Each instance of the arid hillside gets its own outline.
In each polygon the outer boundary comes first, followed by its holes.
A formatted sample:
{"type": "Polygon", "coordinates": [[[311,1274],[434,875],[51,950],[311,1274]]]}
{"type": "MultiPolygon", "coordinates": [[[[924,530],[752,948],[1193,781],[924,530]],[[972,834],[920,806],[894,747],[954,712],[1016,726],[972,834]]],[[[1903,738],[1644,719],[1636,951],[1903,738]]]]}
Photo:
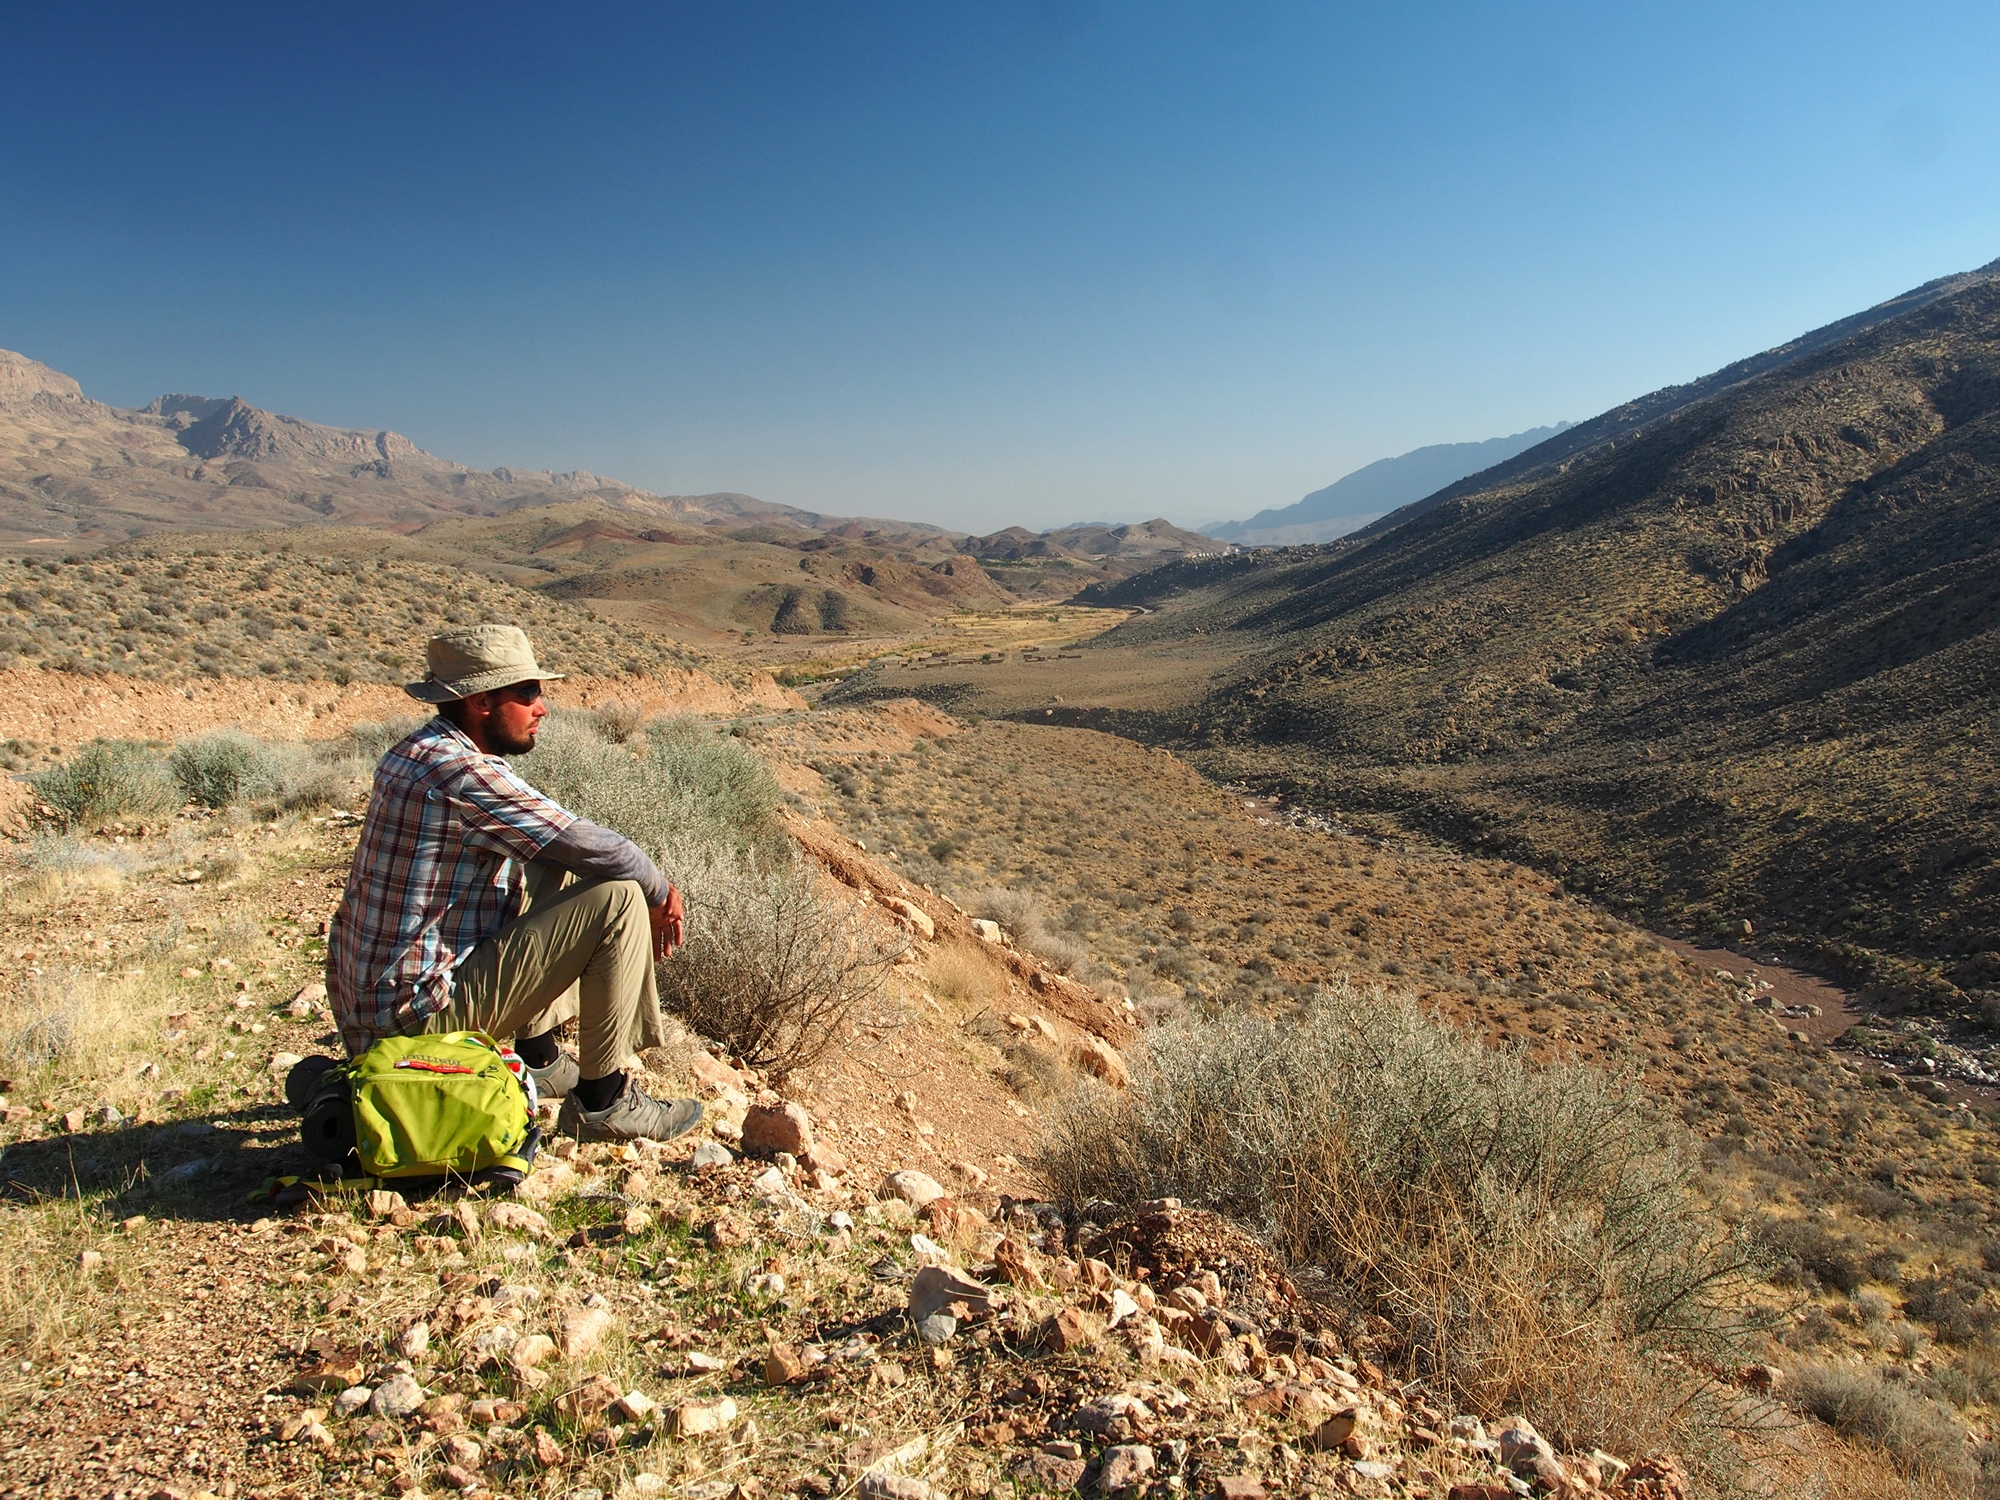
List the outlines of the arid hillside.
{"type": "MultiPolygon", "coordinates": [[[[492,571],[496,564],[529,571],[510,581],[551,585],[562,598],[617,600],[648,622],[685,632],[871,635],[906,629],[954,610],[997,608],[1016,599],[1062,600],[1088,584],[1111,585],[1172,555],[1206,555],[1218,544],[1158,521],[1132,526],[1086,525],[1038,534],[1014,528],[990,538],[970,538],[922,523],[826,515],[735,493],[664,497],[595,474],[472,469],[425,452],[396,432],[341,429],[260,410],[241,399],[167,395],[134,412],[93,401],[68,375],[0,349],[0,541],[43,556],[65,556],[156,534],[297,530],[308,549],[354,551],[355,539],[303,540],[323,532],[361,530],[377,549],[385,536],[417,535],[416,557],[492,571]]],[[[242,546],[276,547],[268,537],[242,546]]]]}
{"type": "Polygon", "coordinates": [[[820,518],[740,494],[661,497],[584,471],[561,473],[471,469],[424,452],[397,432],[342,429],[263,411],[237,398],[164,395],[140,410],[124,410],[88,398],[74,379],[22,355],[0,350],[0,541],[31,546],[100,545],[154,532],[347,524],[406,530],[445,515],[488,515],[580,497],[646,518],[641,524],[778,521],[810,525],[820,518]]]}
{"type": "MultiPolygon", "coordinates": [[[[1164,654],[1226,640],[1245,655],[1223,682],[1147,713],[1127,706],[1115,721],[1198,754],[1214,770],[1308,789],[1325,804],[1392,815],[1529,862],[1669,931],[1754,931],[1876,987],[1883,997],[1971,1020],[2000,1021],[1999,807],[1990,737],[2000,672],[2000,285],[1982,273],[1901,300],[1858,331],[1822,335],[1580,426],[1488,474],[1396,514],[1347,543],[1170,565],[1091,597],[1155,610],[1105,638],[1104,649],[1164,654]]],[[[1090,700],[1066,693],[1068,715],[1090,700]]]]}

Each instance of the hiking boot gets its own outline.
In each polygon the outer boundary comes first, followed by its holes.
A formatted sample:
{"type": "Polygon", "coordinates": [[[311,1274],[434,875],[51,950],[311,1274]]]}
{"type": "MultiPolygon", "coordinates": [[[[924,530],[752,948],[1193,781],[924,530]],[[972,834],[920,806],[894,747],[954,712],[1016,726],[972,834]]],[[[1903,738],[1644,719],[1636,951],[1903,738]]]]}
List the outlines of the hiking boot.
{"type": "Polygon", "coordinates": [[[537,1096],[540,1100],[565,1099],[581,1079],[580,1067],[575,1056],[563,1050],[555,1061],[545,1067],[524,1064],[535,1081],[537,1096]]]}
{"type": "Polygon", "coordinates": [[[653,1099],[629,1079],[622,1093],[605,1110],[584,1111],[573,1094],[565,1098],[556,1130],[584,1141],[621,1141],[643,1138],[666,1142],[693,1129],[703,1117],[702,1104],[692,1099],[665,1101],[653,1099]]]}

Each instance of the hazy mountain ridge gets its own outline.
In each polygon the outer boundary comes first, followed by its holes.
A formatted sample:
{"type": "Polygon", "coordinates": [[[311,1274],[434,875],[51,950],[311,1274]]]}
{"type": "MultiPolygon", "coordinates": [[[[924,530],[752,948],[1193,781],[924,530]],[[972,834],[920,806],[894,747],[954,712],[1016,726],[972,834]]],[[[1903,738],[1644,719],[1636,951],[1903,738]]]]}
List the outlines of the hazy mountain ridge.
{"type": "Polygon", "coordinates": [[[1568,429],[1573,424],[1562,422],[1484,441],[1428,445],[1365,465],[1287,507],[1266,509],[1244,521],[1215,523],[1203,528],[1209,536],[1246,545],[1294,545],[1330,541],[1396,509],[1466,477],[1484,471],[1568,429]]]}
{"type": "MultiPolygon", "coordinates": [[[[686,524],[742,525],[759,521],[813,529],[855,523],[736,493],[664,497],[584,471],[476,470],[429,453],[393,430],[345,429],[264,411],[236,397],[214,398],[179,393],[162,396],[139,410],[125,410],[88,398],[75,380],[23,355],[0,350],[0,537],[12,541],[72,541],[100,545],[151,532],[343,524],[412,529],[449,516],[501,515],[515,509],[586,498],[611,508],[686,524]]],[[[913,535],[949,535],[922,523],[864,523],[913,535]]]]}
{"type": "Polygon", "coordinates": [[[1163,558],[1188,555],[1203,556],[1226,550],[1208,536],[1180,528],[1161,518],[1137,524],[1079,523],[1038,533],[1016,525],[986,536],[967,536],[958,543],[959,550],[988,561],[1015,562],[1030,559],[1106,559],[1163,558]]]}
{"type": "Polygon", "coordinates": [[[1989,270],[1939,282],[1772,353],[1615,409],[1335,545],[1172,565],[1093,595],[1162,610],[1115,632],[1135,644],[1218,630],[1267,642],[1256,663],[1179,723],[1151,726],[1237,774],[1270,775],[1350,806],[1383,809],[1548,868],[1672,927],[1701,932],[1744,920],[1905,999],[2000,1019],[2000,820],[1990,738],[2000,688],[2000,286],[1989,270]]]}
{"type": "Polygon", "coordinates": [[[974,555],[998,565],[1034,563],[1045,569],[1027,588],[1038,596],[1065,595],[1083,582],[1116,579],[1160,556],[1216,551],[1215,542],[1159,520],[1124,526],[1085,524],[1035,534],[1016,527],[983,539],[923,522],[826,514],[728,491],[695,496],[655,494],[588,471],[479,470],[433,455],[393,430],[346,429],[265,411],[242,400],[173,393],[131,412],[88,398],[74,379],[22,355],[0,350],[0,542],[105,545],[149,533],[338,525],[413,532],[443,520],[487,517],[582,500],[633,516],[628,543],[658,543],[668,535],[644,520],[700,528],[778,528],[766,539],[784,544],[801,531],[884,548],[974,555]],[[1069,580],[1063,569],[1087,567],[1092,573],[1069,580]]]}

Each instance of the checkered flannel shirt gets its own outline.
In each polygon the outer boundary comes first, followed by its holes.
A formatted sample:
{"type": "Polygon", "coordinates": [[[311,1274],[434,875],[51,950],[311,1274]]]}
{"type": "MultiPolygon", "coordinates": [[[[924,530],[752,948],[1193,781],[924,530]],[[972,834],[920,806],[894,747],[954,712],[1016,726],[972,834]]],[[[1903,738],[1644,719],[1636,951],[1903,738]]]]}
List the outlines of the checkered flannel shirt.
{"type": "Polygon", "coordinates": [[[452,722],[437,716],[387,752],[376,770],[369,807],[342,900],[329,931],[328,990],[344,1045],[353,1056],[382,1036],[420,1032],[427,1017],[449,1006],[452,971],[467,953],[520,913],[525,863],[534,859],[577,818],[523,781],[503,759],[482,753],[452,722]]]}

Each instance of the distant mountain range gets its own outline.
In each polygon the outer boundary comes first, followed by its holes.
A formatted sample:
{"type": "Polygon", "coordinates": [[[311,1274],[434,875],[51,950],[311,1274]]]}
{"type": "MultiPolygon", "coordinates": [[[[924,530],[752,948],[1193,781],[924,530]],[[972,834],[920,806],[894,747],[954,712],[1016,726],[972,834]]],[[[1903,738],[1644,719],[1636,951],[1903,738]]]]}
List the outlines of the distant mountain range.
{"type": "Polygon", "coordinates": [[[1566,430],[1573,424],[1562,422],[1503,437],[1474,442],[1429,445],[1368,464],[1287,507],[1264,510],[1241,522],[1217,522],[1201,528],[1206,536],[1247,546],[1279,546],[1326,542],[1353,531],[1391,511],[1502,462],[1566,430]]]}
{"type": "MultiPolygon", "coordinates": [[[[822,514],[736,492],[664,496],[586,471],[478,470],[432,455],[394,431],[344,429],[264,411],[239,398],[167,394],[136,411],[88,399],[74,379],[18,353],[0,350],[0,544],[109,544],[156,532],[343,526],[412,533],[442,521],[497,517],[582,500],[626,515],[633,542],[662,537],[661,525],[724,529],[746,541],[757,528],[774,528],[765,540],[781,542],[803,530],[850,542],[971,556],[998,568],[1027,563],[1087,566],[1096,581],[1114,580],[1163,557],[1214,553],[1217,543],[1159,520],[1129,525],[1085,524],[1036,533],[1016,526],[983,538],[919,522],[822,514]]],[[[1058,582],[1052,572],[1038,591],[1058,582]]]]}
{"type": "Polygon", "coordinates": [[[21,354],[0,350],[0,541],[104,544],[158,531],[255,529],[299,525],[361,525],[409,532],[441,518],[502,515],[519,509],[582,499],[669,523],[735,526],[777,524],[822,531],[853,527],[898,538],[956,538],[959,534],[919,522],[828,516],[738,493],[659,495],[584,471],[478,470],[432,455],[396,432],[339,428],[264,411],[236,397],[164,395],[138,411],[121,409],[86,397],[74,379],[21,354]]]}

